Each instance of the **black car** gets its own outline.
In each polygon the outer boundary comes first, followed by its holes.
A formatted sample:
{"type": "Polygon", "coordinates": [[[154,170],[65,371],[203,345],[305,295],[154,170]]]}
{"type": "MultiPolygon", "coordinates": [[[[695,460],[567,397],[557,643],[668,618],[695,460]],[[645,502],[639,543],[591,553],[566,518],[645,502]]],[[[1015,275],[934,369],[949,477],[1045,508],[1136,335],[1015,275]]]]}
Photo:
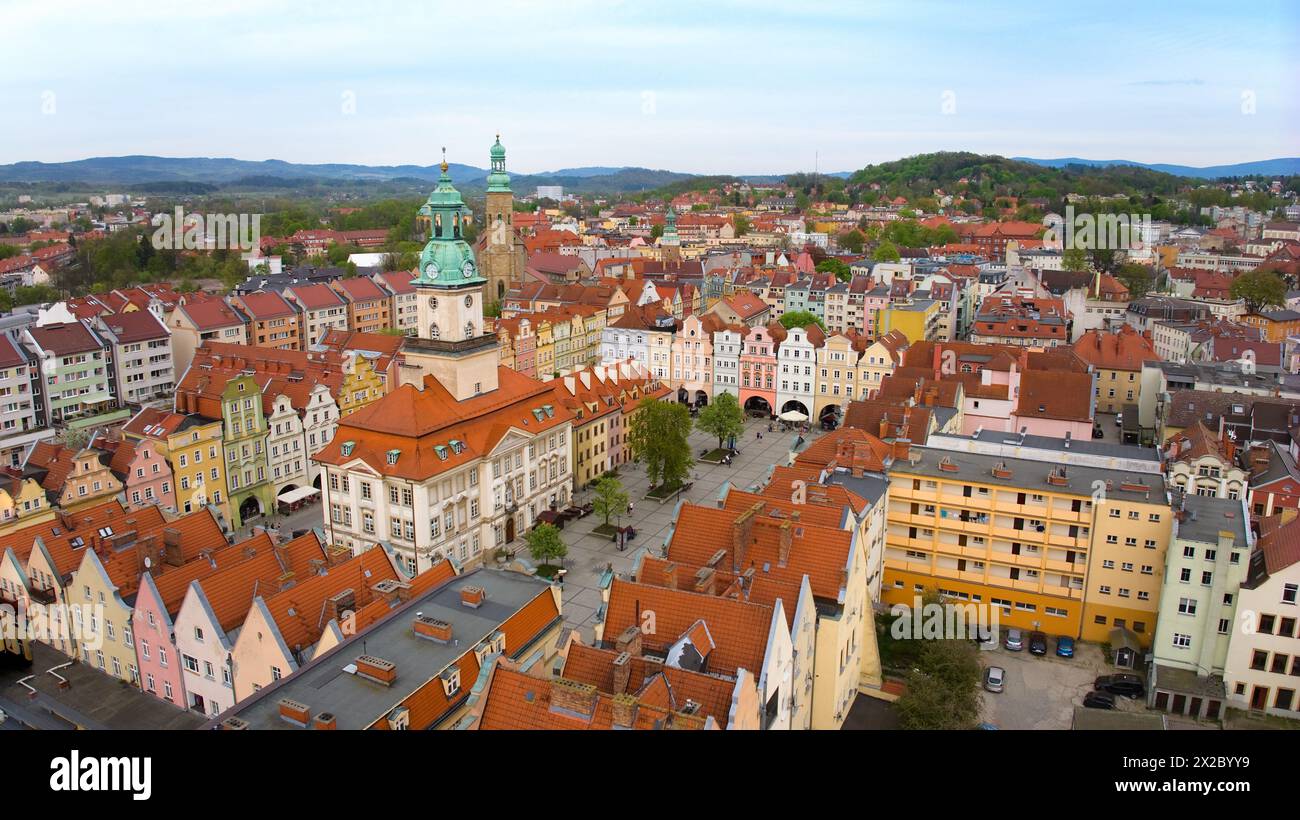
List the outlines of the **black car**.
{"type": "Polygon", "coordinates": [[[1145,695],[1145,688],[1143,680],[1137,675],[1125,673],[1100,676],[1094,680],[1094,688],[1113,694],[1126,696],[1132,698],[1138,698],[1145,695]]]}
{"type": "Polygon", "coordinates": [[[1103,428],[1099,425],[1095,424],[1092,431],[1092,439],[1100,439],[1104,438],[1104,432],[1103,428]]]}
{"type": "Polygon", "coordinates": [[[1091,691],[1083,697],[1083,706],[1088,708],[1105,709],[1115,709],[1115,696],[1109,692],[1105,691],[1091,691]]]}
{"type": "Polygon", "coordinates": [[[1040,655],[1045,655],[1047,651],[1047,642],[1045,634],[1041,632],[1034,632],[1030,634],[1028,650],[1031,654],[1040,655]]]}

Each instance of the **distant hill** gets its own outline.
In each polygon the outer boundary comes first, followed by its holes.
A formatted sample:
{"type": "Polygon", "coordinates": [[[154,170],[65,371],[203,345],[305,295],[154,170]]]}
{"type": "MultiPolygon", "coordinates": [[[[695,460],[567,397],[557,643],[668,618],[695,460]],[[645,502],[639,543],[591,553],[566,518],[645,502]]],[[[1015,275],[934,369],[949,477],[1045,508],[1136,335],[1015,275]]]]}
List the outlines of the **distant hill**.
{"type": "MultiPolygon", "coordinates": [[[[372,166],[351,164],[302,164],[276,160],[253,161],[228,158],[125,156],[92,158],[62,163],[23,162],[0,166],[0,182],[33,183],[39,182],[78,183],[99,186],[131,186],[136,190],[185,182],[221,186],[246,186],[248,179],[267,185],[282,179],[284,187],[299,187],[304,179],[318,183],[408,180],[436,180],[441,172],[437,165],[372,166]]],[[[562,185],[573,193],[639,191],[658,187],[692,176],[673,172],[630,167],[614,168],[573,168],[545,174],[513,176],[512,185],[519,193],[529,193],[536,185],[562,185]]],[[[483,189],[488,170],[451,162],[448,173],[455,183],[468,189],[483,189]]]]}
{"type": "Polygon", "coordinates": [[[849,185],[880,185],[889,195],[928,196],[937,188],[952,193],[963,187],[963,179],[967,191],[983,198],[998,195],[1059,199],[1069,192],[1101,197],[1116,194],[1172,194],[1193,180],[1137,166],[1099,166],[1071,165],[1055,168],[993,155],[982,155],[966,152],[937,152],[869,166],[854,173],[849,179],[849,185]]]}
{"type": "Polygon", "coordinates": [[[1117,166],[1134,166],[1179,176],[1206,179],[1257,175],[1264,176],[1289,176],[1300,174],[1300,158],[1279,158],[1234,164],[1202,167],[1168,164],[1151,164],[1125,160],[1095,160],[1072,157],[1051,159],[1042,159],[1014,156],[1014,160],[1052,168],[1061,168],[1071,165],[1098,167],[1117,166]]]}

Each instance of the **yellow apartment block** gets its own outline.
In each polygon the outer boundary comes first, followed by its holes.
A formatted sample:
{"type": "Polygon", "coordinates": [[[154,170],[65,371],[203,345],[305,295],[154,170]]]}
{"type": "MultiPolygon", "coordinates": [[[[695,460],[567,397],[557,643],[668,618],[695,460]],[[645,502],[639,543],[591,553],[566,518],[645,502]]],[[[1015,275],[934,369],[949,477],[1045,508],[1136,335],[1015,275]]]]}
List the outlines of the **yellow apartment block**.
{"type": "Polygon", "coordinates": [[[915,447],[908,458],[897,460],[890,471],[883,604],[912,604],[914,595],[931,588],[956,601],[997,606],[1001,628],[1018,628],[1098,642],[1109,641],[1109,631],[1117,625],[1134,631],[1142,644],[1149,644],[1154,631],[1165,551],[1170,539],[1170,514],[1161,476],[1087,466],[915,447]]]}

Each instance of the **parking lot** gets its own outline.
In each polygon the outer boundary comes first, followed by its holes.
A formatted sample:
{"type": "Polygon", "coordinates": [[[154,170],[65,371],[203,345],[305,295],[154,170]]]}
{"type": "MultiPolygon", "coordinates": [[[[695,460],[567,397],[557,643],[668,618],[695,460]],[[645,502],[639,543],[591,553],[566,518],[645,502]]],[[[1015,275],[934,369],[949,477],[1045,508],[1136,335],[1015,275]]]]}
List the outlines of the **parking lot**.
{"type": "MultiPolygon", "coordinates": [[[[1083,696],[1092,689],[1093,680],[1099,675],[1121,672],[1107,663],[1099,645],[1076,642],[1074,658],[1063,658],[1055,656],[1056,640],[1050,637],[1047,655],[1037,657],[1026,650],[1011,652],[1002,647],[978,653],[983,667],[998,666],[1005,670],[1005,681],[1002,693],[991,693],[981,688],[982,720],[1003,729],[1068,729],[1071,725],[1074,707],[1081,704],[1083,696]]],[[[1145,711],[1144,700],[1116,697],[1116,708],[1123,711],[1145,711]]]]}

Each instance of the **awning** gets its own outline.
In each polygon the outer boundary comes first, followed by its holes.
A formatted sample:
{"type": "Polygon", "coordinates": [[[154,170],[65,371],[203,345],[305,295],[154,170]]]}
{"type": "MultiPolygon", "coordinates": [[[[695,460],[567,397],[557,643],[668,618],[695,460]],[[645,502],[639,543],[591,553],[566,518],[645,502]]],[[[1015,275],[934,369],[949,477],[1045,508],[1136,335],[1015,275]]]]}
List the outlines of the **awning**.
{"type": "Polygon", "coordinates": [[[806,421],[809,417],[805,414],[795,410],[790,410],[780,414],[778,417],[781,420],[791,422],[797,422],[806,421]]]}
{"type": "Polygon", "coordinates": [[[299,487],[283,492],[277,497],[277,502],[291,504],[309,498],[315,495],[319,494],[320,490],[314,487],[308,486],[304,487],[299,487]]]}

